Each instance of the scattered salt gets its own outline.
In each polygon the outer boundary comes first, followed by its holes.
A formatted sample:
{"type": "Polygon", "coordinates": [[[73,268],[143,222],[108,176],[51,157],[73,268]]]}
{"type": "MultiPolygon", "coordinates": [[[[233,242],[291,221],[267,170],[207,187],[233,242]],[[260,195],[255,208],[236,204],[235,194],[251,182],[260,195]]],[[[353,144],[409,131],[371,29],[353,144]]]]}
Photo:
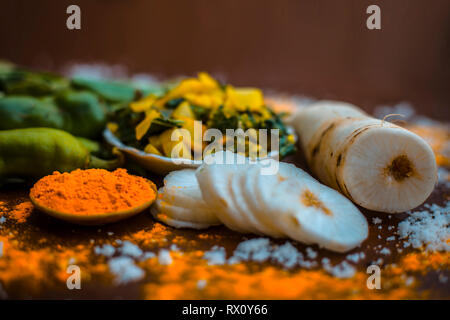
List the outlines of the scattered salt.
{"type": "Polygon", "coordinates": [[[435,204],[427,206],[425,210],[411,213],[407,219],[399,223],[398,228],[398,233],[401,239],[406,239],[404,243],[404,248],[409,247],[418,248],[425,247],[426,250],[435,251],[450,251],[450,244],[446,242],[450,237],[450,202],[447,202],[444,208],[435,204]]]}
{"type": "Polygon", "coordinates": [[[254,238],[256,239],[251,239],[240,243],[235,250],[232,259],[231,257],[233,263],[239,261],[247,261],[251,260],[261,262],[268,260],[270,258],[271,252],[270,240],[266,238],[254,238]]]}
{"type": "Polygon", "coordinates": [[[120,257],[112,258],[108,263],[109,269],[111,273],[115,275],[115,282],[118,284],[124,284],[141,280],[145,275],[145,271],[135,265],[134,261],[131,257],[121,256],[120,257]]]}
{"type": "Polygon", "coordinates": [[[317,266],[317,262],[315,261],[306,261],[302,259],[301,258],[298,262],[299,266],[303,268],[310,269],[317,266]]]}
{"type": "Polygon", "coordinates": [[[318,255],[317,252],[312,249],[313,248],[308,247],[307,246],[306,251],[308,258],[313,259],[315,259],[317,256],[318,255]]]}
{"type": "Polygon", "coordinates": [[[372,217],[372,221],[374,224],[378,224],[382,223],[382,219],[378,218],[379,217],[374,217],[373,219],[372,217]]]}
{"type": "Polygon", "coordinates": [[[1,216],[0,219],[0,224],[4,224],[2,223],[6,222],[6,218],[3,216],[1,216]]]}
{"type": "Polygon", "coordinates": [[[197,282],[197,288],[200,290],[204,289],[206,287],[207,283],[207,281],[203,279],[199,280],[197,282]]]}
{"type": "Polygon", "coordinates": [[[390,255],[391,253],[391,251],[387,248],[386,247],[384,248],[380,251],[381,254],[386,255],[390,255]]]}
{"type": "Polygon", "coordinates": [[[405,283],[408,287],[409,286],[413,284],[415,280],[414,277],[410,276],[412,277],[408,277],[405,279],[405,283]]]}
{"type": "Polygon", "coordinates": [[[442,167],[439,167],[438,170],[438,184],[442,185],[447,188],[450,188],[450,171],[442,167]]]}
{"type": "Polygon", "coordinates": [[[223,247],[214,246],[211,250],[204,253],[204,257],[208,262],[209,265],[222,265],[226,263],[226,253],[224,248],[223,247]]]}
{"type": "Polygon", "coordinates": [[[156,256],[156,254],[152,252],[145,252],[139,259],[140,261],[144,261],[148,259],[150,259],[156,256]]]}
{"type": "Polygon", "coordinates": [[[395,236],[389,236],[391,237],[387,237],[386,240],[387,241],[394,241],[396,239],[395,236]]]}
{"type": "Polygon", "coordinates": [[[98,246],[94,247],[94,250],[95,254],[100,255],[102,255],[106,257],[111,257],[114,255],[115,251],[115,247],[109,244],[106,244],[102,246],[98,246]]]}
{"type": "Polygon", "coordinates": [[[143,252],[138,246],[133,243],[129,241],[123,241],[122,246],[120,249],[121,254],[135,258],[142,256],[143,252]]]}
{"type": "Polygon", "coordinates": [[[348,278],[353,277],[357,270],[346,261],[344,261],[337,265],[333,266],[331,264],[329,259],[327,258],[323,258],[322,261],[322,265],[325,270],[334,276],[338,278],[348,278]]]}
{"type": "Polygon", "coordinates": [[[361,253],[356,253],[347,255],[346,259],[352,262],[356,263],[362,259],[366,258],[364,252],[359,252],[361,253]]]}
{"type": "Polygon", "coordinates": [[[158,260],[159,264],[164,265],[169,265],[172,263],[172,259],[170,253],[170,251],[166,249],[161,249],[158,254],[158,260]]]}
{"type": "Polygon", "coordinates": [[[288,268],[292,268],[293,267],[297,264],[299,260],[303,260],[303,256],[302,255],[290,242],[286,242],[285,244],[277,247],[271,254],[271,259],[276,262],[288,268]]]}
{"type": "Polygon", "coordinates": [[[372,263],[373,264],[378,265],[382,265],[384,261],[384,259],[382,258],[378,258],[377,260],[372,263]]]}

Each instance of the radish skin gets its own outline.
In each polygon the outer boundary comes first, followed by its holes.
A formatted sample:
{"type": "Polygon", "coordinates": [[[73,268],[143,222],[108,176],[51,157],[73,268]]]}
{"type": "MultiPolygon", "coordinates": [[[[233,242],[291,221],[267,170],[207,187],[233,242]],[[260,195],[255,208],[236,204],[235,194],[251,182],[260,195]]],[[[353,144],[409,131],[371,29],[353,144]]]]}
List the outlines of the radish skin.
{"type": "Polygon", "coordinates": [[[435,159],[432,149],[422,138],[407,130],[391,123],[371,117],[355,106],[345,103],[329,101],[321,101],[299,110],[292,118],[292,124],[297,132],[310,169],[321,182],[337,190],[359,205],[368,209],[382,212],[395,213],[411,210],[424,202],[432,192],[437,180],[437,168],[435,159]]]}

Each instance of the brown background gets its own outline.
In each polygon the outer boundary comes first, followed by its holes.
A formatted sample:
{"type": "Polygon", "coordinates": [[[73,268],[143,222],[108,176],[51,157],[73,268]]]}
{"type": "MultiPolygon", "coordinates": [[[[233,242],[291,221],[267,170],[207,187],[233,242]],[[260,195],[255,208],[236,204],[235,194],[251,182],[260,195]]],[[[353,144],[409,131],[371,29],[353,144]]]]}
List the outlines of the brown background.
{"type": "Polygon", "coordinates": [[[0,23],[0,57],[29,66],[58,70],[71,62],[101,62],[126,65],[131,72],[147,72],[165,76],[194,73],[202,69],[224,76],[231,82],[242,85],[252,85],[322,98],[342,99],[358,104],[369,110],[376,104],[410,101],[424,114],[437,118],[449,120],[450,84],[450,0],[398,0],[394,1],[364,0],[281,0],[275,1],[253,0],[230,0],[224,1],[202,0],[155,1],[135,0],[40,0],[1,0],[0,23]],[[66,27],[66,9],[69,4],[79,4],[82,12],[82,30],[70,32],[66,27]],[[366,7],[374,3],[381,7],[382,30],[367,30],[366,25],[366,7]]]}

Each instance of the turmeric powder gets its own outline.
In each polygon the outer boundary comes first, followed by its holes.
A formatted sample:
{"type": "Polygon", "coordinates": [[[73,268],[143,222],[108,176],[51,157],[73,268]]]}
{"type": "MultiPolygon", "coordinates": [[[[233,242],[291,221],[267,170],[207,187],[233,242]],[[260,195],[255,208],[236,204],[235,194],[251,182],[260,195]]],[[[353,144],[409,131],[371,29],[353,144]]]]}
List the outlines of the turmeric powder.
{"type": "Polygon", "coordinates": [[[14,209],[8,213],[8,217],[14,220],[18,223],[24,223],[30,215],[33,209],[33,205],[30,201],[26,201],[22,203],[21,203],[14,207],[14,209]]]}
{"type": "Polygon", "coordinates": [[[107,213],[127,210],[153,200],[156,198],[156,188],[154,184],[146,179],[138,176],[129,175],[125,169],[118,169],[112,172],[102,169],[94,169],[82,170],[78,169],[69,173],[62,173],[56,172],[39,180],[33,187],[30,192],[30,196],[46,207],[61,212],[80,215],[92,215],[100,213],[107,213]]]}

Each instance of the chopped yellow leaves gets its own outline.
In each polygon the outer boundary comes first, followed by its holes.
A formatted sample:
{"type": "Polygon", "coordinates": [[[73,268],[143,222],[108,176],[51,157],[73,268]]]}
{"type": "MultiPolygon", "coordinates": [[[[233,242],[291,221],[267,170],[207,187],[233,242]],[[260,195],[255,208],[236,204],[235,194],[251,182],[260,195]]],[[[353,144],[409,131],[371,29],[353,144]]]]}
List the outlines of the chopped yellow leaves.
{"type": "Polygon", "coordinates": [[[216,108],[223,104],[224,99],[224,95],[223,91],[219,90],[215,90],[211,92],[206,94],[188,93],[184,95],[184,98],[190,103],[194,105],[206,108],[216,108]]]}
{"type": "Polygon", "coordinates": [[[161,114],[159,112],[153,109],[151,110],[146,111],[146,115],[143,121],[140,122],[136,127],[136,139],[139,140],[146,134],[150,127],[154,119],[158,118],[161,114]]]}
{"type": "Polygon", "coordinates": [[[107,124],[107,128],[113,133],[117,132],[118,128],[118,124],[114,122],[108,122],[107,124]]]}
{"type": "Polygon", "coordinates": [[[210,94],[212,93],[217,94],[221,90],[218,82],[206,73],[202,72],[198,74],[198,78],[189,78],[181,81],[176,87],[172,89],[163,97],[157,101],[157,106],[163,106],[167,102],[173,99],[182,98],[188,99],[184,96],[188,95],[192,98],[197,95],[210,94]]]}
{"type": "Polygon", "coordinates": [[[152,94],[138,101],[130,103],[130,107],[132,111],[137,113],[146,112],[146,116],[144,120],[139,123],[136,128],[136,137],[138,141],[144,136],[149,129],[153,120],[159,116],[158,110],[162,110],[167,102],[176,99],[183,99],[183,101],[172,114],[173,118],[185,121],[187,119],[196,119],[190,106],[215,109],[223,105],[225,114],[235,111],[241,112],[248,110],[252,112],[257,111],[264,117],[270,118],[271,114],[264,106],[264,100],[262,91],[254,88],[236,88],[228,84],[225,89],[214,79],[206,73],[203,72],[198,74],[198,78],[190,78],[183,80],[176,86],[170,90],[162,97],[158,97],[152,94]]]}
{"type": "Polygon", "coordinates": [[[146,111],[151,108],[154,103],[156,102],[157,98],[155,95],[152,94],[138,101],[130,103],[130,107],[133,112],[142,112],[146,111]]]}
{"type": "Polygon", "coordinates": [[[230,85],[227,85],[226,90],[226,96],[225,107],[233,109],[240,111],[245,111],[247,108],[251,111],[259,111],[264,104],[263,94],[262,94],[261,90],[252,88],[235,88],[230,85]]]}

